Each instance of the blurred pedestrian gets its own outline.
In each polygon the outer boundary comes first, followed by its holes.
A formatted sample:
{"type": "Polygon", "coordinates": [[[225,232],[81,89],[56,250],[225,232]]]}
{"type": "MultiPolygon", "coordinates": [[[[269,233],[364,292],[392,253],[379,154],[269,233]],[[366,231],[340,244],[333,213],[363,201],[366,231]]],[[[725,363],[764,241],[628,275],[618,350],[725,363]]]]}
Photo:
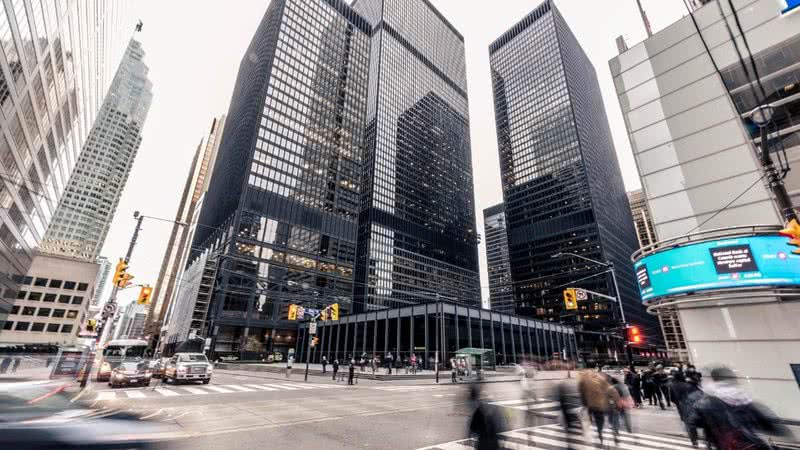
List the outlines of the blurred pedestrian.
{"type": "Polygon", "coordinates": [[[689,363],[686,368],[685,373],[686,381],[690,383],[694,384],[698,386],[702,383],[702,374],[696,370],[695,366],[689,363]]]}
{"type": "Polygon", "coordinates": [[[5,357],[0,364],[0,374],[5,374],[8,370],[11,364],[12,360],[10,357],[5,357]]]}
{"type": "Polygon", "coordinates": [[[288,380],[291,376],[293,363],[294,361],[294,357],[293,355],[288,357],[287,361],[286,370],[286,377],[288,380]]]}
{"type": "Polygon", "coordinates": [[[470,398],[475,408],[470,421],[469,426],[470,434],[476,437],[477,441],[474,447],[477,450],[497,450],[501,448],[499,440],[499,434],[503,428],[502,418],[499,414],[497,409],[489,406],[484,403],[481,398],[479,383],[472,383],[470,387],[470,398]]]}
{"type": "Polygon", "coordinates": [[[412,354],[410,362],[411,364],[411,368],[412,374],[416,374],[417,360],[417,358],[415,354],[412,354]]]}
{"type": "Polygon", "coordinates": [[[585,370],[580,374],[578,385],[578,390],[583,404],[588,411],[592,420],[597,428],[599,439],[603,445],[603,431],[606,416],[615,413],[612,409],[612,405],[616,405],[619,396],[606,380],[604,376],[598,372],[591,370],[585,370]]]}
{"type": "Polygon", "coordinates": [[[339,370],[339,363],[338,359],[334,359],[332,366],[333,372],[332,380],[336,381],[336,377],[339,370]]]}
{"type": "Polygon", "coordinates": [[[641,376],[641,382],[644,396],[648,401],[650,406],[654,406],[655,402],[655,382],[653,378],[654,372],[653,367],[649,367],[644,370],[641,376]]]}
{"type": "Polygon", "coordinates": [[[659,405],[662,410],[665,409],[664,400],[666,401],[666,407],[671,407],[671,404],[669,396],[669,389],[668,384],[669,378],[662,365],[658,365],[654,374],[653,375],[653,379],[655,383],[655,394],[658,400],[659,405]]]}
{"type": "Polygon", "coordinates": [[[457,364],[454,359],[450,359],[451,369],[451,382],[456,384],[457,380],[458,372],[458,368],[457,364]]]}
{"type": "Polygon", "coordinates": [[[328,362],[328,361],[325,355],[323,355],[321,361],[322,369],[322,373],[325,374],[326,374],[326,369],[328,362]]]}
{"type": "Polygon", "coordinates": [[[572,396],[570,395],[569,388],[566,382],[562,382],[557,385],[556,389],[556,393],[560,406],[565,434],[569,434],[570,429],[582,429],[580,417],[577,411],[579,409],[577,405],[573,403],[572,396]]]}
{"type": "Polygon", "coordinates": [[[629,412],[635,405],[634,401],[626,384],[613,377],[609,377],[611,385],[615,390],[619,400],[616,401],[616,409],[615,414],[612,415],[612,427],[618,434],[619,424],[620,421],[625,426],[625,430],[629,433],[633,433],[631,421],[629,412]]]}
{"type": "Polygon", "coordinates": [[[640,407],[642,403],[641,384],[641,378],[639,374],[635,368],[625,369],[625,383],[630,393],[634,403],[634,407],[640,407]]]}
{"type": "Polygon", "coordinates": [[[688,422],[688,418],[691,413],[694,403],[698,401],[702,396],[702,392],[697,385],[687,382],[683,372],[676,372],[670,385],[670,391],[671,397],[676,406],[680,418],[687,430],[692,445],[697,446],[698,440],[698,434],[697,427],[688,422]]]}
{"type": "Polygon", "coordinates": [[[386,357],[388,370],[388,374],[390,375],[392,374],[393,356],[391,352],[389,352],[386,357]]]}
{"type": "Polygon", "coordinates": [[[13,373],[15,373],[19,367],[21,363],[21,358],[17,357],[15,357],[11,371],[13,373]]]}
{"type": "Polygon", "coordinates": [[[353,385],[354,383],[355,365],[355,359],[351,359],[349,364],[348,371],[348,385],[353,385]]]}

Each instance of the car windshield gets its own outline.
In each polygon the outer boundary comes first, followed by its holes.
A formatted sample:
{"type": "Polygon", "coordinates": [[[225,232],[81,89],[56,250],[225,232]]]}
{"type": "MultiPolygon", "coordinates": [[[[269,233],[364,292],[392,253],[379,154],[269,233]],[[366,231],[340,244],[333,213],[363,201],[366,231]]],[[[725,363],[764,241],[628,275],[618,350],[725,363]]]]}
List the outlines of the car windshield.
{"type": "Polygon", "coordinates": [[[201,354],[190,354],[186,355],[180,355],[178,361],[181,362],[208,362],[208,361],[205,355],[201,354]]]}

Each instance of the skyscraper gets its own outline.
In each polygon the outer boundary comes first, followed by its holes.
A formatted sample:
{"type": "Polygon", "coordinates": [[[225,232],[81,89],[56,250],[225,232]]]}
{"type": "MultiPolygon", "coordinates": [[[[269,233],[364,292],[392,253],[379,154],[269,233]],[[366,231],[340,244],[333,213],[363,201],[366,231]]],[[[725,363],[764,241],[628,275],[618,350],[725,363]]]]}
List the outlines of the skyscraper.
{"type": "Polygon", "coordinates": [[[201,249],[209,249],[217,263],[214,295],[208,312],[207,333],[212,337],[214,354],[239,353],[246,351],[285,351],[295,343],[296,323],[286,321],[286,305],[291,301],[321,306],[352,295],[358,215],[360,206],[362,154],[364,138],[370,34],[369,23],[341,0],[273,0],[269,6],[241,62],[216,163],[200,214],[188,266],[206,264],[201,249]]]}
{"type": "Polygon", "coordinates": [[[657,241],[650,211],[642,189],[630,192],[629,191],[628,196],[639,248],[643,248],[655,243],[657,241]]]}
{"type": "Polygon", "coordinates": [[[582,303],[575,314],[564,310],[561,290],[565,287],[583,287],[603,294],[615,296],[615,286],[607,268],[583,258],[613,264],[616,270],[619,291],[628,321],[647,328],[655,323],[641,305],[630,259],[637,246],[631,215],[594,68],[552,1],[547,0],[491,44],[490,53],[503,191],[505,201],[510,264],[518,312],[549,319],[583,324],[588,329],[618,326],[620,319],[618,306],[596,296],[582,303]],[[569,252],[580,256],[565,255],[552,257],[560,252],[569,252]]]}
{"type": "Polygon", "coordinates": [[[363,196],[360,207],[354,300],[357,311],[434,301],[438,298],[479,305],[480,295],[467,93],[463,36],[427,1],[359,0],[353,6],[366,17],[373,29],[370,63],[370,87],[368,99],[363,196]]]}
{"type": "Polygon", "coordinates": [[[91,300],[90,307],[98,307],[103,300],[101,297],[108,281],[112,265],[108,259],[104,257],[100,257],[96,260],[99,266],[97,277],[97,282],[94,294],[91,300]]]}
{"type": "Polygon", "coordinates": [[[172,297],[181,272],[186,263],[189,253],[189,249],[196,226],[195,216],[200,203],[201,198],[208,188],[218,149],[220,144],[225,121],[225,115],[212,121],[208,136],[202,139],[196,150],[183,190],[175,220],[162,263],[158,279],[155,285],[154,294],[154,299],[150,305],[147,320],[147,334],[157,333],[163,320],[172,297]]]}
{"type": "Polygon", "coordinates": [[[101,250],[141,141],[141,134],[152,99],[152,83],[147,79],[148,68],[143,61],[144,53],[139,42],[131,39],[104,102],[66,187],[65,194],[61,200],[41,246],[43,252],[66,256],[87,261],[94,261],[101,250]]]}
{"type": "Polygon", "coordinates": [[[107,2],[60,1],[52,2],[14,0],[0,3],[0,45],[3,56],[0,60],[0,107],[3,113],[0,119],[0,161],[5,171],[0,182],[0,206],[8,213],[0,215],[0,284],[2,291],[0,305],[0,323],[10,308],[20,281],[31,264],[33,253],[41,241],[107,91],[113,74],[124,51],[125,39],[133,30],[133,22],[128,13],[130,2],[126,0],[107,2]]]}
{"type": "Polygon", "coordinates": [[[487,267],[491,310],[505,313],[514,314],[515,310],[513,286],[511,278],[505,209],[505,204],[500,204],[484,209],[484,231],[486,246],[487,267]]]}

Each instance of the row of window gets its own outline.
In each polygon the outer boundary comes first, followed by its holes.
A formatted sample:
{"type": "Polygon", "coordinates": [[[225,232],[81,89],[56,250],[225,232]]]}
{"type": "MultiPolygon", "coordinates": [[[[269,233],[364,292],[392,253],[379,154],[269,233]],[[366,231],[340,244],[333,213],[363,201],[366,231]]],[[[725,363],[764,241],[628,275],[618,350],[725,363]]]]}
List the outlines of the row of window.
{"type": "Polygon", "coordinates": [[[75,310],[54,309],[42,307],[37,309],[37,307],[13,305],[10,314],[12,315],[31,316],[44,317],[61,318],[74,319],[78,317],[79,311],[75,310]]]}
{"type": "Polygon", "coordinates": [[[30,276],[16,276],[15,281],[22,285],[30,285],[40,287],[46,287],[67,290],[87,291],[88,287],[88,284],[83,282],[67,281],[56,279],[50,279],[38,277],[35,278],[30,276]]]}
{"type": "Polygon", "coordinates": [[[52,302],[58,301],[58,303],[64,304],[81,305],[85,297],[81,296],[59,295],[53,293],[31,292],[22,290],[18,292],[16,299],[22,300],[52,302]]]}
{"type": "Polygon", "coordinates": [[[4,324],[3,330],[10,331],[26,331],[35,332],[62,333],[67,334],[72,332],[73,328],[73,324],[65,324],[51,323],[49,324],[37,322],[32,323],[23,321],[16,322],[6,321],[4,324]]]}

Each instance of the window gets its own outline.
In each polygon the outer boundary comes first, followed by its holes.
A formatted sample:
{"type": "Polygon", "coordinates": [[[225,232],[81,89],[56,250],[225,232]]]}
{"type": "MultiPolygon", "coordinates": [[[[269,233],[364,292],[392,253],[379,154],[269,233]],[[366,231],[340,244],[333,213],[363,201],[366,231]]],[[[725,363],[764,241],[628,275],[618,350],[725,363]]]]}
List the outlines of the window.
{"type": "Polygon", "coordinates": [[[73,319],[77,318],[78,312],[79,311],[73,310],[69,310],[71,311],[67,311],[67,318],[69,319],[73,319]]]}
{"type": "Polygon", "coordinates": [[[71,300],[71,296],[67,295],[60,295],[58,299],[58,302],[64,304],[69,304],[71,300]]]}
{"type": "Polygon", "coordinates": [[[36,308],[34,307],[29,307],[25,306],[27,307],[23,307],[22,311],[22,315],[25,316],[32,316],[35,314],[36,308]]]}
{"type": "Polygon", "coordinates": [[[77,287],[77,290],[80,291],[86,291],[88,288],[88,284],[86,283],[79,283],[77,287]]]}
{"type": "Polygon", "coordinates": [[[12,330],[14,322],[8,320],[4,322],[3,330],[12,330]]]}
{"type": "Polygon", "coordinates": [[[51,308],[39,308],[38,313],[37,311],[37,316],[44,317],[49,317],[51,310],[51,308]]]}
{"type": "Polygon", "coordinates": [[[49,287],[52,288],[61,288],[61,286],[63,282],[62,280],[51,279],[49,283],[49,287]]]}
{"type": "Polygon", "coordinates": [[[35,332],[43,332],[44,330],[45,324],[43,323],[33,323],[32,327],[31,327],[30,331],[35,332]]]}
{"type": "Polygon", "coordinates": [[[34,283],[35,286],[46,287],[48,282],[48,279],[44,278],[36,278],[35,282],[34,283]]]}
{"type": "Polygon", "coordinates": [[[52,323],[47,325],[47,332],[58,332],[59,328],[60,325],[58,324],[52,323]]]}
{"type": "Polygon", "coordinates": [[[41,300],[42,297],[42,293],[38,292],[30,292],[28,298],[29,301],[37,301],[41,300]]]}
{"type": "Polygon", "coordinates": [[[72,281],[65,281],[63,285],[63,289],[68,290],[72,290],[75,288],[76,284],[76,282],[72,281]]]}
{"type": "Polygon", "coordinates": [[[27,331],[30,323],[28,322],[17,322],[15,327],[14,330],[17,331],[27,331]]]}
{"type": "Polygon", "coordinates": [[[65,310],[63,309],[54,309],[52,315],[53,318],[63,318],[65,314],[65,310]]]}
{"type": "Polygon", "coordinates": [[[33,278],[29,276],[26,276],[22,279],[21,284],[26,285],[31,285],[33,280],[33,278]]]}
{"type": "Polygon", "coordinates": [[[56,294],[48,293],[49,294],[45,294],[44,297],[43,301],[46,302],[55,302],[56,298],[56,294]]]}
{"type": "Polygon", "coordinates": [[[62,333],[69,333],[72,331],[73,325],[69,324],[64,324],[66,325],[62,325],[61,332],[62,333]]]}
{"type": "Polygon", "coordinates": [[[71,304],[76,305],[81,305],[83,301],[84,298],[81,296],[74,296],[72,300],[71,304]]]}
{"type": "Polygon", "coordinates": [[[12,306],[10,314],[18,314],[19,310],[19,306],[17,305],[13,305],[15,306],[12,306]]]}
{"type": "Polygon", "coordinates": [[[19,299],[24,299],[27,294],[27,291],[21,291],[23,290],[19,291],[18,292],[16,298],[19,299]]]}

